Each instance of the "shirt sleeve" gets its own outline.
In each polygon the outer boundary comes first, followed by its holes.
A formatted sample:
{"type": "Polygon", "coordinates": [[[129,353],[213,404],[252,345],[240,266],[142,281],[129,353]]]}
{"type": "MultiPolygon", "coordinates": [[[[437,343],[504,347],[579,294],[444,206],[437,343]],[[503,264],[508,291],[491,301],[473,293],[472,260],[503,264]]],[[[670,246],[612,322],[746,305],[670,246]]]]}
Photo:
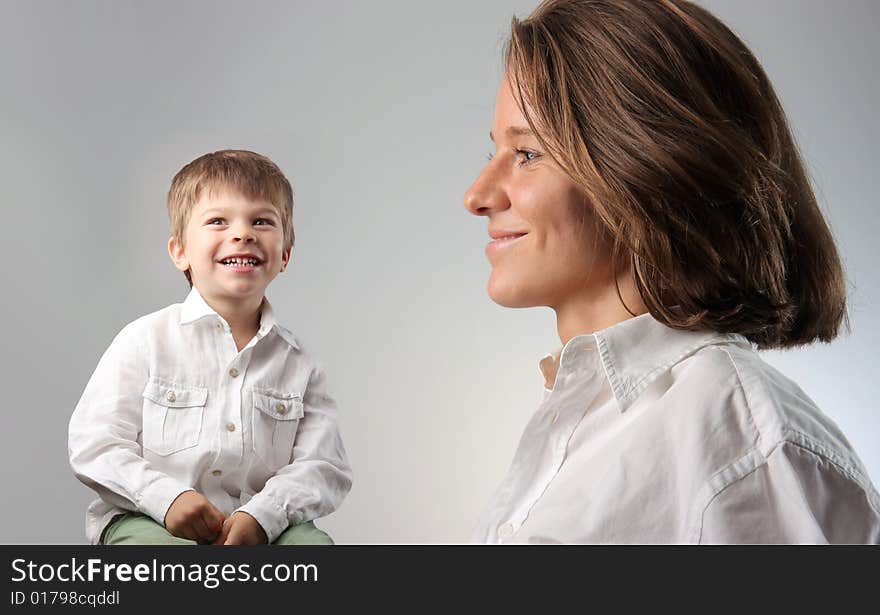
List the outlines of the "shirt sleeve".
{"type": "Polygon", "coordinates": [[[142,455],[142,448],[138,441],[142,425],[143,391],[148,379],[148,363],[136,333],[130,325],[118,334],[100,360],[72,414],[69,425],[68,448],[70,463],[76,477],[111,505],[127,510],[143,512],[162,525],[168,508],[177,496],[191,487],[155,469],[142,455]]]}
{"type": "Polygon", "coordinates": [[[271,544],[289,525],[297,525],[328,514],[336,510],[351,488],[352,474],[338,427],[336,402],[327,394],[325,373],[319,368],[315,368],[303,396],[304,414],[298,426],[293,449],[292,462],[278,470],[265,484],[262,490],[238,509],[251,515],[261,524],[271,544]]]}
{"type": "Polygon", "coordinates": [[[880,498],[868,479],[845,469],[816,453],[793,443],[786,442],[777,447],[767,458],[767,462],[726,487],[715,496],[704,511],[700,543],[718,544],[809,543],[840,543],[875,544],[880,542],[880,498]]]}

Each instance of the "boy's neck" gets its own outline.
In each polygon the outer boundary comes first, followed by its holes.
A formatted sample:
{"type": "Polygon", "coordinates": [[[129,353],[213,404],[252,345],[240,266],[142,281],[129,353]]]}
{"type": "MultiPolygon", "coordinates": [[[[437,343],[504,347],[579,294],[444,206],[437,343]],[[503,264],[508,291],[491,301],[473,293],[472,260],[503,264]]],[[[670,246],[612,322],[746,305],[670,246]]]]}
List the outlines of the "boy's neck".
{"type": "Polygon", "coordinates": [[[247,343],[259,330],[263,297],[241,301],[224,301],[219,298],[209,298],[202,295],[205,302],[227,322],[232,330],[233,336],[240,351],[242,345],[247,343]],[[243,344],[239,343],[240,339],[244,340],[243,344]]]}

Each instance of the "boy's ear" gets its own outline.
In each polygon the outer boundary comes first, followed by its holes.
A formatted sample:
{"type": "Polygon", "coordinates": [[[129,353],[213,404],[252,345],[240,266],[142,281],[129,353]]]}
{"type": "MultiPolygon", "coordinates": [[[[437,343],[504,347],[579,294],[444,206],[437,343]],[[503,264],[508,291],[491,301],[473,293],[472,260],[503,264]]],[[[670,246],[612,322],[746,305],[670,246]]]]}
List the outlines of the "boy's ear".
{"type": "Polygon", "coordinates": [[[180,270],[184,272],[189,269],[189,263],[185,253],[183,245],[179,244],[174,236],[170,236],[168,243],[168,248],[169,254],[175,266],[180,270]]]}
{"type": "Polygon", "coordinates": [[[282,273],[286,269],[289,262],[292,250],[292,245],[283,250],[282,255],[282,265],[280,270],[282,273]]]}

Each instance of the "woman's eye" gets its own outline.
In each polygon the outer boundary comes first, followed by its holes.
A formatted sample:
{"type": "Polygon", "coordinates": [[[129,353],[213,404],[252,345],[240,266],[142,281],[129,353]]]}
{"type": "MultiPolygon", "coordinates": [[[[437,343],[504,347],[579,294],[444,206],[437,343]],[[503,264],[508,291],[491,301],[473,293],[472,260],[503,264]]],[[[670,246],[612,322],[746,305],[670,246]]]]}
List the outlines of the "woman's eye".
{"type": "Polygon", "coordinates": [[[520,164],[525,164],[534,160],[540,157],[538,153],[533,151],[521,149],[516,149],[516,154],[521,160],[520,164]]]}

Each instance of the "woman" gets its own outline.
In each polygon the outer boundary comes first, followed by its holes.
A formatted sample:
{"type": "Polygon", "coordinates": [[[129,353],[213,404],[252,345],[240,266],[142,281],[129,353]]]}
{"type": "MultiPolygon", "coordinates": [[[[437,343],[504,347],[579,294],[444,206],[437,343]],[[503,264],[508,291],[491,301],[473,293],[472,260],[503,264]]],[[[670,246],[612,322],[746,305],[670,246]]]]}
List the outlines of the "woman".
{"type": "Polygon", "coordinates": [[[833,340],[845,316],[844,276],[834,242],[813,195],[779,101],[758,62],[735,35],[707,11],[684,0],[548,0],[524,21],[514,20],[491,133],[497,151],[464,197],[468,210],[487,219],[492,240],[485,250],[493,268],[487,288],[493,301],[508,307],[548,306],[554,309],[563,350],[542,360],[546,397],[525,429],[510,470],[473,534],[480,542],[868,542],[880,542],[880,497],[843,434],[794,383],[763,362],[755,351],[833,340]]]}

